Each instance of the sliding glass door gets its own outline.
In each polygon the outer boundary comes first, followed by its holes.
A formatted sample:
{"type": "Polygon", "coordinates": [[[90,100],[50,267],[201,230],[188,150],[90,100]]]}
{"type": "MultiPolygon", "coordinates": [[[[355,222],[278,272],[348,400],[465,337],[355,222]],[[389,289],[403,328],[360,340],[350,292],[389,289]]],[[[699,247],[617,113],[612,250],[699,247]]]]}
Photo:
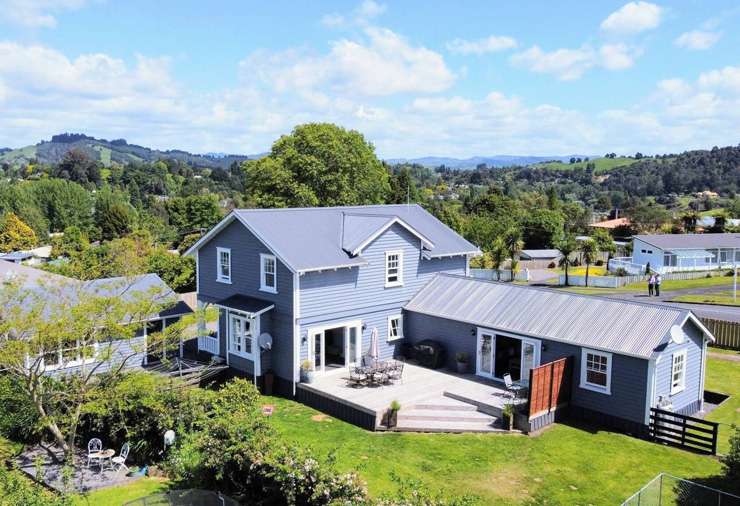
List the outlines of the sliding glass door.
{"type": "Polygon", "coordinates": [[[478,329],[477,340],[476,374],[480,376],[503,381],[504,375],[509,374],[514,381],[518,381],[524,384],[528,384],[530,371],[540,363],[540,352],[541,344],[539,340],[497,333],[483,329],[478,329]]]}

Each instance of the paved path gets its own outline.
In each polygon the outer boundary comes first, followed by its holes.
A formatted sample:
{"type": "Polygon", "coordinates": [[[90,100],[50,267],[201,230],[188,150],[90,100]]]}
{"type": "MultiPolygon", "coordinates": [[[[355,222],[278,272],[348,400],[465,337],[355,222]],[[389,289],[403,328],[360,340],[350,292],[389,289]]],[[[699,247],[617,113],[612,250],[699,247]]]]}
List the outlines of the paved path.
{"type": "Polygon", "coordinates": [[[644,293],[619,293],[605,294],[606,297],[624,300],[630,300],[677,307],[690,310],[700,317],[730,321],[736,322],[740,322],[740,307],[725,306],[705,304],[698,304],[675,302],[669,300],[680,294],[685,294],[689,292],[687,290],[662,293],[660,297],[651,297],[644,293]]]}
{"type": "Polygon", "coordinates": [[[712,358],[736,362],[740,362],[740,353],[732,355],[732,354],[721,353],[713,352],[707,352],[708,356],[712,358]]]}

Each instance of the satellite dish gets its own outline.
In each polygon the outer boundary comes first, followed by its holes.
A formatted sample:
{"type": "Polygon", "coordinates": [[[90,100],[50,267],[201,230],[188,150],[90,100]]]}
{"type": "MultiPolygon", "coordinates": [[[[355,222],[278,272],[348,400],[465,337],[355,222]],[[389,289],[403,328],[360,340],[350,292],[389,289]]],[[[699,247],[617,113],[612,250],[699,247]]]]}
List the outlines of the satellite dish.
{"type": "Polygon", "coordinates": [[[673,325],[670,330],[671,339],[674,343],[678,344],[682,344],[686,339],[686,335],[681,326],[677,325],[673,325]]]}
{"type": "Polygon", "coordinates": [[[165,447],[173,445],[175,441],[176,437],[175,432],[172,430],[167,430],[164,435],[164,443],[165,447]]]}
{"type": "Polygon", "coordinates": [[[271,350],[273,342],[273,339],[270,333],[265,332],[260,334],[258,341],[260,348],[264,350],[271,350]]]}

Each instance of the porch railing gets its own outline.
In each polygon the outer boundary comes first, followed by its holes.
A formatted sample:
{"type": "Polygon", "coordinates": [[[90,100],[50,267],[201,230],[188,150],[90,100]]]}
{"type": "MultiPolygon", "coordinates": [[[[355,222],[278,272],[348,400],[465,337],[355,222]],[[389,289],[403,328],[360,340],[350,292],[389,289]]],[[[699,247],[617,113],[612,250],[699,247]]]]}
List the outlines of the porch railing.
{"type": "Polygon", "coordinates": [[[204,351],[210,353],[214,355],[219,355],[220,351],[219,340],[217,337],[211,336],[198,336],[198,351],[204,351]]]}

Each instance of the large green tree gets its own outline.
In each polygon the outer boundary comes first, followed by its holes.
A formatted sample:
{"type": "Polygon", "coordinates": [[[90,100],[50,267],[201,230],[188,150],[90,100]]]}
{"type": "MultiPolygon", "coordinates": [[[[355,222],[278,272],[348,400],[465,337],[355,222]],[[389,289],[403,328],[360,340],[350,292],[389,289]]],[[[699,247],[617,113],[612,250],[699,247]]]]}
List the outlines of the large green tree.
{"type": "Polygon", "coordinates": [[[94,216],[96,225],[100,231],[101,237],[106,240],[124,236],[132,231],[135,225],[136,215],[135,211],[129,202],[127,195],[122,192],[112,190],[105,188],[98,193],[95,205],[94,216]]]}
{"type": "Polygon", "coordinates": [[[251,160],[244,163],[246,178],[246,190],[248,202],[259,207],[314,206],[350,205],[384,203],[390,192],[389,175],[375,154],[374,148],[359,132],[324,123],[311,123],[297,126],[290,135],[283,136],[274,143],[269,155],[258,160],[251,160]]]}

